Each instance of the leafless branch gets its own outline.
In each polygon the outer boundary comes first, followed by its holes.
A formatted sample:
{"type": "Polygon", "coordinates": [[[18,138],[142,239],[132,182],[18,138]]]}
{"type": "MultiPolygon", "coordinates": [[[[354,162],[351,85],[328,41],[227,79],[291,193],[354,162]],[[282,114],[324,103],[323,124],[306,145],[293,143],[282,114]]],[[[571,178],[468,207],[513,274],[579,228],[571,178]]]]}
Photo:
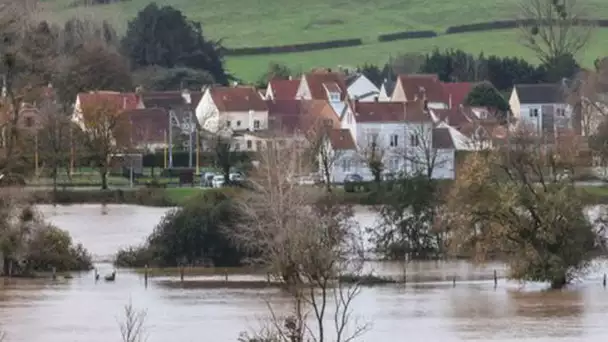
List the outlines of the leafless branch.
{"type": "Polygon", "coordinates": [[[592,26],[585,21],[577,1],[573,0],[556,1],[552,0],[522,0],[519,5],[521,25],[520,30],[522,44],[534,52],[543,63],[549,65],[563,56],[570,55],[574,56],[586,46],[592,36],[592,26]]]}
{"type": "Polygon", "coordinates": [[[143,342],[147,341],[145,323],[147,314],[145,310],[137,311],[133,306],[131,302],[124,306],[124,313],[123,320],[119,324],[121,336],[123,342],[143,342]]]}

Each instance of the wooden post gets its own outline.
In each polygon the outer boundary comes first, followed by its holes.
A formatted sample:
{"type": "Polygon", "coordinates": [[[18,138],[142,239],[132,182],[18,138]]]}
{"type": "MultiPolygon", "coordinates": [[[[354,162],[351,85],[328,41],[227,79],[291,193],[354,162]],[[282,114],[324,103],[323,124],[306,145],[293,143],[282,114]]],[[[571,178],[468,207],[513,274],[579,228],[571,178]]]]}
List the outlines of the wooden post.
{"type": "Polygon", "coordinates": [[[269,271],[267,274],[267,282],[269,286],[271,282],[271,277],[269,271]]]}
{"type": "Polygon", "coordinates": [[[181,266],[180,267],[180,280],[183,284],[184,280],[184,269],[183,265],[181,266]]]}
{"type": "Polygon", "coordinates": [[[493,273],[494,282],[494,286],[496,289],[497,285],[497,273],[495,269],[493,273]]]}
{"type": "Polygon", "coordinates": [[[407,267],[404,267],[404,274],[403,283],[406,284],[407,282],[407,267]]]}
{"type": "Polygon", "coordinates": [[[148,273],[149,271],[148,266],[146,263],[145,268],[144,279],[146,289],[148,286],[148,273]]]}
{"type": "Polygon", "coordinates": [[[456,277],[454,274],[453,279],[453,287],[457,286],[456,285],[456,277]]]}
{"type": "Polygon", "coordinates": [[[55,280],[56,280],[57,276],[56,275],[56,268],[54,267],[52,267],[52,279],[55,280]]]}
{"type": "Polygon", "coordinates": [[[228,282],[228,269],[226,268],[224,269],[225,277],[225,282],[228,282]]]}
{"type": "Polygon", "coordinates": [[[607,276],[608,275],[604,274],[603,279],[603,287],[606,288],[607,284],[607,276]]]}

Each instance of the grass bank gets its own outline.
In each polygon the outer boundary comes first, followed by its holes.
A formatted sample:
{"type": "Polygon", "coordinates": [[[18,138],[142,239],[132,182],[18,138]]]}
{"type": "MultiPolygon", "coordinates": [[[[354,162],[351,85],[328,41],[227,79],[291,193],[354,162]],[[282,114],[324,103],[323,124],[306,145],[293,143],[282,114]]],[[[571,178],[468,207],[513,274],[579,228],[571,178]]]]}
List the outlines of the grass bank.
{"type": "MultiPolygon", "coordinates": [[[[148,188],[103,190],[93,189],[79,189],[59,190],[55,195],[51,189],[42,189],[30,188],[35,202],[43,204],[76,204],[93,203],[116,204],[129,204],[162,207],[171,207],[183,205],[190,199],[205,191],[228,191],[235,193],[234,189],[226,190],[222,189],[188,188],[148,188]]],[[[364,192],[345,192],[343,188],[339,186],[332,190],[341,203],[352,205],[381,205],[386,197],[372,191],[364,192]]],[[[608,186],[582,186],[577,188],[584,203],[588,205],[608,204],[608,186]]],[[[311,195],[317,194],[325,190],[324,188],[310,187],[311,195]]]]}

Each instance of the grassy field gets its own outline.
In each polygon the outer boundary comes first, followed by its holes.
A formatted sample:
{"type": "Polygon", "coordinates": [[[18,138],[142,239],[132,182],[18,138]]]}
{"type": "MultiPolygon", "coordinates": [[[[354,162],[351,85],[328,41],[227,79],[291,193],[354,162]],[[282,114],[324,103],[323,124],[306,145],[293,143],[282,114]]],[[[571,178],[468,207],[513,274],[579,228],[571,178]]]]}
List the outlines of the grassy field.
{"type": "MultiPolygon", "coordinates": [[[[346,38],[362,38],[366,44],[359,47],[291,54],[228,58],[228,67],[232,73],[246,81],[255,81],[271,61],[282,62],[295,69],[305,70],[318,66],[357,65],[365,62],[384,63],[389,56],[409,52],[426,52],[436,48],[459,48],[472,52],[484,52],[488,54],[519,56],[535,60],[533,55],[518,45],[516,32],[512,30],[441,36],[437,38],[378,43],[376,38],[379,34],[410,30],[433,30],[443,33],[448,26],[495,20],[515,19],[517,15],[517,5],[521,0],[484,1],[466,0],[445,1],[435,0],[311,0],[304,2],[293,0],[284,0],[279,3],[268,0],[251,1],[201,0],[165,0],[157,3],[171,5],[181,10],[191,19],[202,22],[205,34],[212,38],[223,39],[224,44],[229,47],[277,45],[321,41],[346,38]]],[[[136,0],[122,1],[115,4],[89,7],[70,7],[74,0],[43,0],[46,18],[55,21],[61,21],[74,16],[93,18],[97,20],[107,20],[115,26],[119,32],[124,32],[128,21],[151,0],[136,0]]],[[[608,29],[598,30],[595,42],[580,58],[587,65],[597,57],[608,54],[608,47],[598,42],[605,42],[608,37],[608,29]]],[[[588,0],[579,2],[590,17],[608,19],[608,6],[603,6],[604,0],[588,0]]]]}

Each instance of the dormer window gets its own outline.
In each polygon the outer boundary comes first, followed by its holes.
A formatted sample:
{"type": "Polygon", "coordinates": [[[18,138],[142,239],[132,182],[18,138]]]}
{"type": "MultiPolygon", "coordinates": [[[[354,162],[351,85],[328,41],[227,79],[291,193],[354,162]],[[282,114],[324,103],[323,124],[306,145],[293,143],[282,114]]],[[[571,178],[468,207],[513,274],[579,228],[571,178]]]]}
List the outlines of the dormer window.
{"type": "Polygon", "coordinates": [[[340,100],[340,93],[334,92],[330,92],[329,94],[329,98],[331,102],[339,102],[340,100]]]}

